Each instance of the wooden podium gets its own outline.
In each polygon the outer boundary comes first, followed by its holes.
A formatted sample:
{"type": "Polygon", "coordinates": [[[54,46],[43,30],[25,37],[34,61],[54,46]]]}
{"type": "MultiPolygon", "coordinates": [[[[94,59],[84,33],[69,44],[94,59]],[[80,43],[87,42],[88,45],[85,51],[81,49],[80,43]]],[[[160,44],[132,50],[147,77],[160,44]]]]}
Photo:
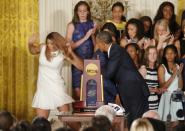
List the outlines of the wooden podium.
{"type": "Polygon", "coordinates": [[[73,103],[73,111],[74,113],[78,113],[82,112],[85,113],[95,112],[97,108],[104,104],[103,84],[103,79],[101,74],[100,61],[101,60],[84,60],[84,69],[83,74],[81,77],[81,88],[80,97],[80,101],[77,101],[73,103]]]}

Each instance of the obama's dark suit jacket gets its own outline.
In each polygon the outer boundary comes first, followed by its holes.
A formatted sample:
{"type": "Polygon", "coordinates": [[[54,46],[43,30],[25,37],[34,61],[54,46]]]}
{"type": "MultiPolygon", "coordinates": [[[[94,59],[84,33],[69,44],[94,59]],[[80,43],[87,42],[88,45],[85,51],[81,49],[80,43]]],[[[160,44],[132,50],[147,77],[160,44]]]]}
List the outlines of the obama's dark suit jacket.
{"type": "Polygon", "coordinates": [[[118,93],[119,93],[122,104],[125,109],[127,113],[129,113],[128,117],[128,121],[129,127],[133,120],[138,118],[142,116],[142,114],[148,110],[148,101],[149,91],[144,79],[138,71],[134,63],[129,55],[125,49],[120,47],[118,44],[112,44],[110,48],[108,61],[106,68],[105,76],[103,76],[109,78],[107,79],[112,79],[117,83],[118,87],[118,93]]]}

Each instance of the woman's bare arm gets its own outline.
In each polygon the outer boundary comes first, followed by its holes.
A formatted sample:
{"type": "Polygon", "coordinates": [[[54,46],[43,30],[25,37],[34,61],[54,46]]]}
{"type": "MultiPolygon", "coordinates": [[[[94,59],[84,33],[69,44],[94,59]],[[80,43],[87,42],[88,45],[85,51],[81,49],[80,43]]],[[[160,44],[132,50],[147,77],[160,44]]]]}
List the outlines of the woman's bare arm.
{"type": "Polygon", "coordinates": [[[39,44],[39,38],[38,34],[34,34],[29,38],[28,43],[28,47],[31,54],[35,55],[40,53],[40,48],[41,44],[39,44]]]}
{"type": "Polygon", "coordinates": [[[172,73],[174,74],[172,75],[171,76],[166,82],[165,79],[165,70],[163,66],[161,64],[158,70],[158,75],[159,85],[161,89],[167,89],[173,81],[175,79],[176,75],[176,73],[172,73]]]}
{"type": "Polygon", "coordinates": [[[178,86],[181,90],[183,87],[183,82],[182,75],[182,71],[184,66],[185,65],[181,63],[179,68],[177,76],[178,76],[178,86]]]}
{"type": "Polygon", "coordinates": [[[77,68],[82,71],[83,71],[84,65],[83,59],[82,59],[75,54],[71,48],[71,46],[70,45],[66,45],[68,46],[68,51],[66,55],[66,59],[77,68]]]}
{"type": "Polygon", "coordinates": [[[180,58],[181,57],[180,46],[180,41],[178,40],[174,42],[174,44],[176,47],[178,51],[178,57],[180,58]]]}

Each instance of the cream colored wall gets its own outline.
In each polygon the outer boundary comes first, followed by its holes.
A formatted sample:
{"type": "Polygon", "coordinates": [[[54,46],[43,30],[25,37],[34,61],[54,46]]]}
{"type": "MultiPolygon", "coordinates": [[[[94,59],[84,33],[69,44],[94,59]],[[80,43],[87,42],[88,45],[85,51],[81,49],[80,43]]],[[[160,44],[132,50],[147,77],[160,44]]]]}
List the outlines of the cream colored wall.
{"type": "Polygon", "coordinates": [[[63,35],[65,35],[66,27],[67,23],[72,19],[72,6],[73,0],[39,0],[39,21],[40,25],[39,26],[41,36],[41,41],[44,41],[46,36],[49,32],[55,31],[59,32],[63,35]]]}

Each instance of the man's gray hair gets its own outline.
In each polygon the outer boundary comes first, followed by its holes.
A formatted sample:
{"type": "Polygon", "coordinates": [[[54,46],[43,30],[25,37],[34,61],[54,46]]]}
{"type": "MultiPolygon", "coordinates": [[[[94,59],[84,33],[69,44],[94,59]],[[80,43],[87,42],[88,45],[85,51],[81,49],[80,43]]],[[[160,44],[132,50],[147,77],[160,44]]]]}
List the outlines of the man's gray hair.
{"type": "Polygon", "coordinates": [[[107,31],[101,31],[97,34],[96,38],[97,38],[102,41],[106,43],[107,44],[111,44],[112,42],[112,38],[111,34],[107,31]]]}

